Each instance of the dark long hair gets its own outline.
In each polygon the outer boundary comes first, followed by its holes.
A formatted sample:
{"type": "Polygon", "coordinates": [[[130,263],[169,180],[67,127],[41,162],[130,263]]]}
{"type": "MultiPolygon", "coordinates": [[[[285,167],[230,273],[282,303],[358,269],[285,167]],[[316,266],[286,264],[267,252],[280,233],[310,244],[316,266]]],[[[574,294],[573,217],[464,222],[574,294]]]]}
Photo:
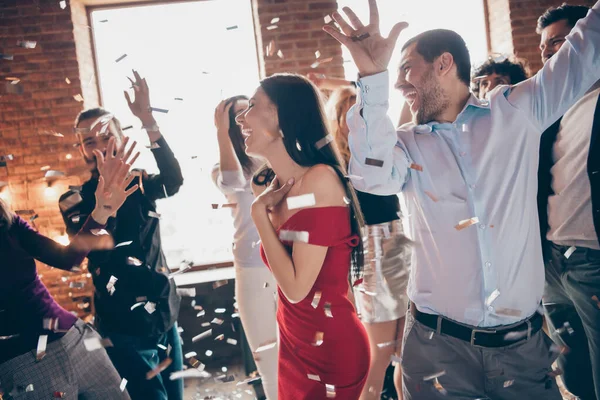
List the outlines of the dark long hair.
{"type": "Polygon", "coordinates": [[[232,104],[232,105],[229,111],[229,122],[230,126],[229,131],[229,137],[234,149],[236,155],[240,163],[245,174],[249,175],[252,173],[255,166],[255,161],[246,154],[245,149],[244,138],[241,132],[241,129],[235,120],[236,114],[234,109],[237,102],[241,100],[248,100],[248,97],[243,95],[239,95],[231,97],[226,100],[226,104],[232,104]]]}
{"type": "MultiPolygon", "coordinates": [[[[364,225],[363,217],[354,189],[347,178],[345,164],[334,141],[322,146],[326,137],[330,134],[325,116],[323,103],[319,90],[307,79],[297,74],[275,74],[261,81],[260,86],[277,108],[280,129],[283,134],[283,142],[288,155],[300,166],[309,167],[319,164],[324,164],[333,168],[344,186],[347,198],[350,199],[351,223],[352,233],[360,236],[359,245],[352,250],[352,274],[355,279],[359,278],[362,272],[363,260],[362,229],[364,225]]],[[[274,177],[274,172],[266,166],[256,172],[253,180],[256,185],[267,185],[274,177]]]]}

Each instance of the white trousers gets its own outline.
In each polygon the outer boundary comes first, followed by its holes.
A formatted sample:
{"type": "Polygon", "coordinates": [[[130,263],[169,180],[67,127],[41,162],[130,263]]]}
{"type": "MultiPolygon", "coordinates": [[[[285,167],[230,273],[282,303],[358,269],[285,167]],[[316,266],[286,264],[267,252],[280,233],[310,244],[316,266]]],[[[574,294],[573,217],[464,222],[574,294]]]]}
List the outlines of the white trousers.
{"type": "MultiPolygon", "coordinates": [[[[250,347],[253,352],[263,344],[277,340],[278,330],[276,321],[277,289],[276,283],[269,269],[265,265],[254,267],[236,267],[236,275],[235,290],[239,313],[250,347]]],[[[277,400],[277,393],[278,345],[275,348],[259,353],[256,362],[257,367],[262,379],[262,384],[268,400],[277,400]]]]}

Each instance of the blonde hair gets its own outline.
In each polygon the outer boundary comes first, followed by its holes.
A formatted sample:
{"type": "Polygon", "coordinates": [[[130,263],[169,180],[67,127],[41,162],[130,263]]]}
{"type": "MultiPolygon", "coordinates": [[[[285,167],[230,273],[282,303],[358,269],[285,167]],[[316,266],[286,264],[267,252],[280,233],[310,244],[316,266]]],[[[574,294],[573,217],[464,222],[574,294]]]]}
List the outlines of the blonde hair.
{"type": "Polygon", "coordinates": [[[332,92],[326,106],[328,119],[330,126],[330,130],[334,137],[340,152],[347,166],[350,158],[350,153],[347,135],[342,134],[342,130],[346,122],[346,113],[356,101],[356,91],[354,87],[341,87],[332,92]]]}
{"type": "Polygon", "coordinates": [[[0,197],[0,231],[7,231],[11,226],[13,222],[15,216],[6,202],[0,197]]]}

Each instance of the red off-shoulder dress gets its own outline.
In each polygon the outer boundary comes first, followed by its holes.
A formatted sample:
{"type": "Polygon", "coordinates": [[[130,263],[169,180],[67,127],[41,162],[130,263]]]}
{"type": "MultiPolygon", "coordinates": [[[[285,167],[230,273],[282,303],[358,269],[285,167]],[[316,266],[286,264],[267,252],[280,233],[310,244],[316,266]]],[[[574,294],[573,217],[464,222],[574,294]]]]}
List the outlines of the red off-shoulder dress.
{"type": "MultiPolygon", "coordinates": [[[[296,304],[290,303],[280,289],[277,314],[280,336],[279,341],[278,400],[317,400],[331,398],[342,400],[358,400],[367,377],[370,360],[368,338],[365,330],[357,316],[355,308],[347,296],[349,287],[348,279],[352,247],[357,246],[361,238],[351,233],[349,208],[343,206],[337,207],[304,208],[290,217],[278,230],[282,242],[291,254],[293,242],[288,240],[297,233],[299,239],[313,245],[329,247],[320,272],[313,286],[305,299],[296,304]]],[[[261,244],[261,255],[266,265],[270,267],[261,244]]]]}

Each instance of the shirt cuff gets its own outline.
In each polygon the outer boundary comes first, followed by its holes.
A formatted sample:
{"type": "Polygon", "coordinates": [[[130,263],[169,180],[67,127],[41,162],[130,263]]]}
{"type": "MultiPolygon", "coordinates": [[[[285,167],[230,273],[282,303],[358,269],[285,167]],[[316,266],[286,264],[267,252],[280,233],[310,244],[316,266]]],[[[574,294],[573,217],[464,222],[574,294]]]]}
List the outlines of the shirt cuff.
{"type": "Polygon", "coordinates": [[[373,75],[361,78],[358,80],[357,84],[360,89],[360,97],[363,103],[367,105],[382,105],[387,104],[389,97],[389,73],[386,69],[386,71],[373,75]]]}
{"type": "Polygon", "coordinates": [[[102,229],[106,228],[106,224],[101,224],[94,220],[90,214],[86,220],[80,231],[89,231],[93,229],[102,229]]]}

